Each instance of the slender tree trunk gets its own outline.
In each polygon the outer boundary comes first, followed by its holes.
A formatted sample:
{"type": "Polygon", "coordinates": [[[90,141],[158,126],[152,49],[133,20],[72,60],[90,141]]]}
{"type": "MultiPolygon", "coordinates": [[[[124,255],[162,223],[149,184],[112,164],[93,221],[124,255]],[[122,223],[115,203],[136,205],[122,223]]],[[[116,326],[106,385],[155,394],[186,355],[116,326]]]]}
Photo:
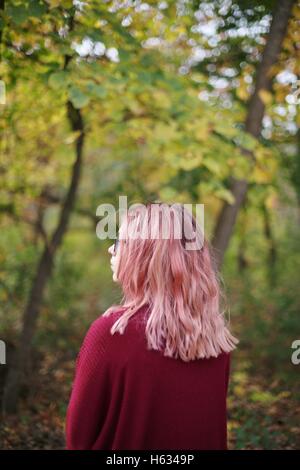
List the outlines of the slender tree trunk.
{"type": "MultiPolygon", "coordinates": [[[[260,64],[257,70],[255,88],[250,100],[244,129],[255,137],[259,137],[261,132],[262,122],[265,110],[265,106],[259,95],[261,90],[266,90],[270,91],[272,87],[272,81],[270,75],[271,68],[276,62],[278,58],[286,32],[291,11],[295,0],[279,0],[275,11],[273,17],[269,33],[260,64]]],[[[230,189],[236,201],[231,205],[225,202],[218,218],[213,236],[212,243],[214,249],[217,268],[221,268],[225,252],[228,246],[236,221],[237,216],[245,198],[247,192],[248,186],[247,180],[238,180],[232,177],[230,184],[230,189]]]]}
{"type": "Polygon", "coordinates": [[[247,245],[247,221],[248,217],[246,205],[247,201],[246,197],[243,205],[243,209],[242,207],[240,217],[241,220],[239,220],[240,224],[239,231],[240,236],[239,237],[239,242],[237,258],[238,272],[242,275],[243,275],[248,266],[248,263],[247,258],[245,254],[247,245]]]}
{"type": "Polygon", "coordinates": [[[67,105],[67,112],[72,131],[81,131],[75,143],[76,149],[76,159],[73,166],[70,184],[65,200],[63,204],[57,226],[49,242],[45,244],[43,252],[39,261],[35,277],[32,286],[28,301],[23,314],[23,323],[19,346],[14,360],[9,370],[4,390],[3,401],[3,412],[12,413],[16,412],[18,399],[23,377],[27,370],[30,362],[30,357],[32,340],[35,332],[38,315],[43,299],[45,288],[50,277],[53,267],[56,252],[62,241],[67,228],[72,210],[75,202],[77,190],[79,185],[82,162],[82,158],[84,139],[84,125],[80,110],[75,109],[72,103],[68,100],[67,105]]]}
{"type": "MultiPolygon", "coordinates": [[[[3,27],[4,22],[2,19],[2,24],[0,24],[0,63],[2,62],[3,44],[2,45],[3,27]]],[[[0,0],[0,18],[2,18],[2,15],[4,11],[5,7],[5,0],[0,0]]],[[[2,79],[1,73],[0,75],[0,79],[2,79]]]]}
{"type": "Polygon", "coordinates": [[[272,230],[270,214],[268,208],[264,202],[262,208],[264,231],[265,236],[268,243],[268,273],[269,283],[270,287],[274,287],[276,284],[276,270],[277,252],[276,245],[273,234],[272,230]]]}
{"type": "Polygon", "coordinates": [[[297,150],[293,167],[291,173],[291,181],[294,187],[296,194],[298,208],[297,217],[298,224],[300,225],[300,128],[299,128],[296,136],[297,150]]]}
{"type": "MultiPolygon", "coordinates": [[[[0,0],[0,12],[2,13],[4,11],[5,7],[5,0],[0,0]]],[[[2,36],[3,30],[3,26],[0,26],[0,45],[2,42],[2,36]]],[[[1,54],[0,59],[2,59],[2,55],[1,54]]]]}

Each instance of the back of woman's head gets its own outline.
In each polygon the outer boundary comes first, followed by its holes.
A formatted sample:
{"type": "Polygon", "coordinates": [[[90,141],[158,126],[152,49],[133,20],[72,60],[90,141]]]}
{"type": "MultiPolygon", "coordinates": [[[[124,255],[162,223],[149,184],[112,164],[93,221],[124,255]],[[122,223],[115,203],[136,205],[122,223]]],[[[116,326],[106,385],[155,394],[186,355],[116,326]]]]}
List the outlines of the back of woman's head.
{"type": "MultiPolygon", "coordinates": [[[[199,358],[217,357],[221,352],[230,352],[238,341],[228,330],[223,313],[220,309],[221,290],[218,276],[214,268],[211,250],[204,236],[204,231],[190,211],[180,204],[150,203],[145,206],[139,205],[129,210],[121,225],[119,232],[119,259],[117,275],[124,294],[122,305],[124,311],[111,330],[112,335],[117,331],[123,333],[129,319],[143,306],[148,306],[148,317],[145,330],[149,349],[161,350],[167,356],[188,361],[199,358]]],[[[103,314],[108,315],[114,311],[117,306],[113,306],[103,314]]]]}

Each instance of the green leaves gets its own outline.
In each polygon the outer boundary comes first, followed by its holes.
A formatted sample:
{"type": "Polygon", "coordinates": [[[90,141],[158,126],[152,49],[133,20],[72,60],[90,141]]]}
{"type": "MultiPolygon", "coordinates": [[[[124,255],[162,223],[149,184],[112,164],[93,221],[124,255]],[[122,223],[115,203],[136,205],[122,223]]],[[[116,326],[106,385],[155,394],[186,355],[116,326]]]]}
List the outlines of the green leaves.
{"type": "Polygon", "coordinates": [[[73,0],[48,0],[49,5],[50,3],[50,8],[56,8],[60,6],[64,8],[68,9],[73,7],[73,0]]]}
{"type": "MultiPolygon", "coordinates": [[[[110,159],[138,162],[140,172],[144,173],[152,191],[158,191],[162,185],[173,187],[170,182],[174,176],[181,185],[176,197],[182,194],[196,194],[200,178],[204,184],[212,182],[207,189],[211,195],[231,203],[233,199],[225,184],[230,175],[242,178],[251,174],[249,162],[242,154],[241,148],[252,151],[260,160],[252,175],[254,182],[266,183],[272,179],[273,171],[269,174],[265,160],[258,151],[258,142],[240,128],[244,110],[234,105],[229,109],[223,109],[218,102],[210,99],[205,103],[199,99],[199,91],[215,87],[207,82],[205,74],[194,72],[181,75],[178,70],[188,52],[187,44],[178,44],[170,55],[170,46],[177,36],[185,32],[185,25],[176,23],[175,29],[169,30],[172,26],[172,18],[161,17],[157,19],[154,13],[139,12],[130,7],[117,9],[114,13],[110,12],[108,4],[101,2],[84,2],[82,10],[78,8],[73,30],[69,31],[70,8],[75,8],[71,0],[29,0],[21,1],[13,0],[7,9],[12,19],[13,28],[12,40],[17,43],[24,41],[26,51],[21,60],[13,53],[14,60],[26,73],[26,79],[39,81],[50,96],[60,101],[63,110],[68,98],[77,109],[83,109],[92,104],[86,117],[93,132],[93,145],[104,147],[110,159]],[[105,52],[112,47],[117,48],[120,62],[113,62],[105,52]],[[153,38],[161,39],[159,47],[151,45],[142,48],[143,41],[153,38]],[[103,55],[93,55],[97,41],[104,43],[103,55]],[[29,28],[23,25],[27,18],[40,18],[44,21],[32,21],[29,28]],[[83,55],[74,52],[74,44],[83,44],[83,55]],[[131,22],[124,28],[123,21],[126,14],[131,15],[131,22]],[[84,41],[86,37],[91,52],[85,53],[84,41]],[[71,58],[63,69],[66,56],[71,58]],[[34,57],[26,54],[30,50],[34,51],[34,57]]],[[[66,137],[60,141],[65,145],[74,141],[66,137]]],[[[172,16],[176,11],[171,9],[168,14],[172,16]]]]}
{"type": "Polygon", "coordinates": [[[252,151],[257,147],[258,143],[257,139],[253,137],[253,136],[246,132],[240,131],[236,137],[235,136],[234,142],[240,147],[246,150],[252,151]]]}
{"type": "Polygon", "coordinates": [[[81,108],[87,105],[92,98],[100,99],[104,99],[107,95],[107,89],[102,85],[96,83],[90,80],[84,81],[80,87],[72,84],[73,82],[71,73],[67,70],[60,70],[62,71],[55,72],[50,75],[48,81],[49,86],[55,90],[59,90],[59,89],[68,91],[68,96],[75,108],[81,108]]]}
{"type": "Polygon", "coordinates": [[[105,98],[107,95],[107,90],[103,85],[97,84],[93,82],[88,82],[86,86],[86,88],[89,94],[94,97],[97,98],[105,98]]]}
{"type": "Polygon", "coordinates": [[[53,73],[50,75],[48,83],[53,89],[57,89],[66,88],[70,82],[70,77],[69,72],[65,71],[60,71],[53,73]]]}
{"type": "Polygon", "coordinates": [[[16,25],[20,25],[25,22],[31,17],[40,17],[47,11],[48,7],[45,1],[41,0],[26,0],[24,1],[16,1],[11,4],[8,4],[5,11],[11,19],[16,25]]]}
{"type": "Polygon", "coordinates": [[[221,187],[217,189],[216,188],[215,195],[218,197],[229,204],[234,204],[235,200],[234,196],[233,195],[230,190],[229,190],[224,187],[221,187]]]}
{"type": "Polygon", "coordinates": [[[175,200],[178,195],[177,191],[173,188],[168,186],[166,186],[159,191],[160,199],[167,202],[171,202],[175,200]]]}
{"type": "Polygon", "coordinates": [[[212,156],[207,156],[203,161],[203,165],[212,173],[217,176],[220,174],[221,168],[221,164],[217,159],[212,156]]]}
{"type": "Polygon", "coordinates": [[[74,86],[72,86],[69,90],[69,98],[76,109],[82,108],[88,104],[90,100],[90,96],[84,93],[78,88],[74,86]]]}
{"type": "Polygon", "coordinates": [[[201,198],[205,199],[208,196],[212,195],[232,205],[235,201],[234,197],[230,190],[222,183],[215,180],[211,180],[209,181],[200,182],[198,186],[198,190],[201,196],[201,198]]]}

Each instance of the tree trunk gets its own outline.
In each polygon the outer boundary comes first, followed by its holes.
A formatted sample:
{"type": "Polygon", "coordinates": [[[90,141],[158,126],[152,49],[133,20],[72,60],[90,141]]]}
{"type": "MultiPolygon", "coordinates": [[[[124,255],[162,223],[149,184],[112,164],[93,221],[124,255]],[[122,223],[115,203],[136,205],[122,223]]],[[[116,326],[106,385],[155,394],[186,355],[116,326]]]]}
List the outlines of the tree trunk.
{"type": "Polygon", "coordinates": [[[263,223],[264,227],[264,232],[268,245],[268,258],[267,267],[269,282],[270,287],[275,287],[276,283],[277,274],[276,269],[277,254],[276,243],[273,234],[272,230],[271,219],[268,207],[264,202],[262,206],[263,223]]]}
{"type": "Polygon", "coordinates": [[[297,152],[296,152],[294,164],[291,170],[291,181],[294,187],[295,192],[296,194],[298,209],[298,214],[297,212],[298,218],[297,218],[299,226],[300,224],[300,127],[297,132],[296,139],[297,139],[296,144],[297,142],[297,152]]]}
{"type": "MultiPolygon", "coordinates": [[[[269,33],[260,64],[257,70],[255,88],[250,100],[244,129],[256,138],[260,136],[265,108],[265,106],[259,95],[261,90],[266,90],[270,91],[272,87],[272,80],[270,76],[271,67],[276,63],[279,54],[281,50],[282,43],[285,36],[294,0],[279,0],[275,11],[273,17],[269,33]]],[[[232,177],[230,184],[230,189],[235,199],[234,204],[224,203],[217,221],[212,241],[217,268],[220,268],[233,231],[237,216],[245,198],[247,192],[248,186],[247,180],[238,180],[232,177]]]]}
{"type": "MultiPolygon", "coordinates": [[[[3,23],[2,26],[0,24],[0,63],[2,63],[2,54],[3,50],[2,49],[3,47],[2,43],[3,29],[3,23]]],[[[2,18],[2,15],[4,11],[5,7],[5,0],[0,0],[0,18],[2,18]]],[[[1,73],[0,75],[0,81],[2,78],[1,73]]]]}
{"type": "Polygon", "coordinates": [[[67,113],[70,124],[73,131],[81,131],[76,141],[76,159],[73,166],[70,184],[65,200],[62,207],[58,223],[49,243],[45,243],[44,249],[39,262],[27,304],[24,311],[23,318],[23,323],[19,346],[16,355],[15,359],[9,370],[4,390],[3,401],[3,412],[12,413],[16,412],[21,383],[30,363],[31,347],[33,337],[35,332],[38,315],[43,299],[45,288],[50,277],[53,267],[56,252],[60,245],[67,228],[72,210],[75,202],[77,190],[79,185],[82,162],[83,145],[85,135],[83,121],[80,110],[75,109],[72,103],[68,100],[67,105],[67,113]]]}
{"type": "Polygon", "coordinates": [[[246,203],[247,205],[247,196],[244,202],[243,207],[240,212],[239,241],[237,260],[238,271],[242,276],[248,267],[248,261],[245,253],[247,245],[247,221],[248,217],[246,203]]]}
{"type": "MultiPolygon", "coordinates": [[[[0,11],[3,12],[4,12],[5,6],[5,0],[0,0],[0,11]]],[[[2,38],[3,26],[1,26],[0,29],[0,48],[2,45],[2,38]]],[[[2,54],[0,55],[0,59],[2,59],[2,54]]],[[[2,50],[0,51],[2,52],[2,50]]]]}

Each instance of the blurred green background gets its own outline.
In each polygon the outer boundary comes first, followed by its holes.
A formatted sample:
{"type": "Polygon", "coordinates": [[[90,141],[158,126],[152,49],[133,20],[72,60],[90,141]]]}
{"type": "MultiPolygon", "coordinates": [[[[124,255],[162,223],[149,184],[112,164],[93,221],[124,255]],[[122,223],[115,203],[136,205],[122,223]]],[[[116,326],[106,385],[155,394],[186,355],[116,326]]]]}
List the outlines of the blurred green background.
{"type": "Polygon", "coordinates": [[[86,331],[92,321],[121,298],[121,290],[112,281],[107,249],[112,242],[99,240],[96,235],[96,209],[99,204],[110,203],[117,207],[119,195],[128,195],[128,203],[152,200],[205,204],[205,234],[213,243],[222,212],[228,215],[236,200],[234,181],[244,181],[248,188],[238,206],[235,224],[225,217],[222,225],[232,227],[220,266],[232,329],[241,342],[233,354],[228,406],[229,447],[233,449],[294,449],[300,446],[299,366],[291,364],[292,342],[300,337],[299,313],[300,299],[299,283],[300,165],[299,99],[300,67],[300,6],[298,2],[252,1],[137,1],[13,0],[0,2],[1,52],[0,78],[1,82],[0,127],[1,134],[0,191],[0,337],[7,345],[7,365],[0,365],[0,395],[3,411],[0,427],[0,449],[59,449],[64,447],[64,421],[74,370],[74,361],[86,331]]]}

